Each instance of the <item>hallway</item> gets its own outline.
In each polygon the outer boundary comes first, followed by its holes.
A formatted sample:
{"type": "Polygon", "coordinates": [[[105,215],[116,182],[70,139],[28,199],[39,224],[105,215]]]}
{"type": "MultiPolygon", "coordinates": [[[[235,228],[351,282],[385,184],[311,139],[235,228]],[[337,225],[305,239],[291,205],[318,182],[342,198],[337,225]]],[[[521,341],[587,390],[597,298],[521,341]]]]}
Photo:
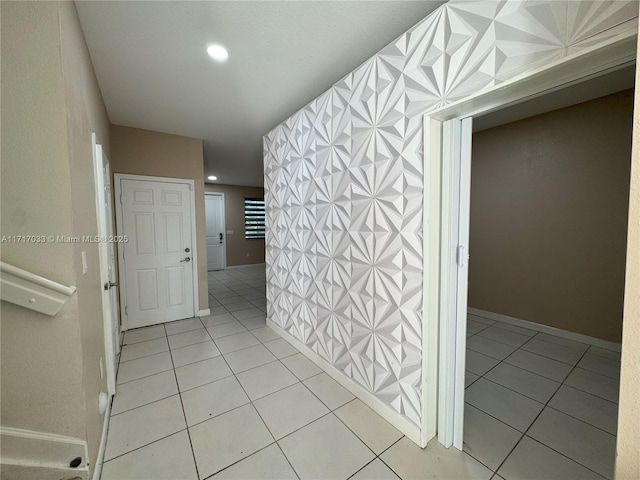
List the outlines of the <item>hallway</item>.
{"type": "MultiPolygon", "coordinates": [[[[547,478],[603,478],[570,460],[562,448],[548,443],[548,447],[508,425],[520,421],[522,408],[538,403],[512,391],[528,387],[531,397],[537,387],[553,387],[544,401],[549,400],[561,382],[529,382],[520,387],[509,382],[509,364],[515,362],[513,354],[526,355],[526,350],[502,342],[529,341],[534,332],[521,332],[513,327],[469,316],[468,380],[465,446],[469,453],[444,448],[434,440],[423,451],[271,330],[265,323],[266,311],[264,265],[257,265],[209,273],[211,315],[133,330],[125,333],[102,479],[203,479],[207,478],[336,479],[413,479],[430,478],[453,479],[517,479],[544,466],[547,478]],[[503,362],[491,357],[499,349],[512,360],[503,362]]],[[[587,370],[616,354],[591,347],[587,355],[585,345],[578,365],[564,382],[569,385],[578,372],[593,377],[587,370]]],[[[548,337],[550,351],[566,350],[567,341],[548,337]]],[[[547,358],[549,375],[557,375],[561,366],[547,358]]],[[[609,455],[609,440],[602,449],[589,437],[599,455],[609,455]]],[[[581,388],[589,391],[591,383],[584,379],[581,388]]],[[[542,408],[542,404],[530,419],[530,425],[542,408]]],[[[534,369],[523,361],[520,368],[534,369]]],[[[599,430],[601,436],[615,437],[599,430]]]]}

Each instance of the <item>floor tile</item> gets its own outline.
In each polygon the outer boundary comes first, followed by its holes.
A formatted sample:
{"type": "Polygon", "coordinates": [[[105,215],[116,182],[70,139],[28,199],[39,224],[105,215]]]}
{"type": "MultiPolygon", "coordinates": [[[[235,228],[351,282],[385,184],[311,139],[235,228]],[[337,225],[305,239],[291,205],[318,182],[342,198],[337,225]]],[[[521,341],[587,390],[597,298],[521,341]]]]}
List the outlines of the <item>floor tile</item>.
{"type": "Polygon", "coordinates": [[[264,343],[264,346],[271,351],[278,359],[282,358],[299,353],[297,349],[290,345],[286,340],[280,338],[275,340],[264,343]]]}
{"type": "Polygon", "coordinates": [[[237,322],[237,320],[225,309],[223,313],[212,315],[206,317],[202,317],[202,322],[205,327],[211,327],[221,325],[228,323],[237,322]]]}
{"type": "Polygon", "coordinates": [[[520,431],[525,432],[543,408],[544,404],[538,402],[483,378],[481,378],[468,388],[465,393],[465,402],[475,407],[520,431]]]}
{"type": "Polygon", "coordinates": [[[188,426],[191,426],[226,412],[250,402],[236,378],[232,376],[186,391],[181,394],[185,414],[188,426]]]}
{"type": "Polygon", "coordinates": [[[464,479],[489,480],[494,473],[469,455],[454,448],[445,449],[436,439],[431,440],[424,450],[405,437],[382,454],[380,458],[402,479],[422,480],[426,478],[442,480],[464,479]],[[427,471],[429,476],[425,476],[427,471]]]}
{"type": "Polygon", "coordinates": [[[536,336],[538,333],[538,331],[518,326],[503,322],[497,322],[493,325],[502,329],[517,333],[530,337],[536,336]]]}
{"type": "Polygon", "coordinates": [[[479,323],[489,326],[490,326],[496,323],[496,321],[483,317],[470,314],[468,314],[467,317],[468,320],[472,320],[479,323]]]}
{"type": "Polygon", "coordinates": [[[275,356],[261,344],[259,344],[244,349],[225,354],[224,357],[234,373],[239,373],[278,360],[275,356]]]}
{"type": "Polygon", "coordinates": [[[117,393],[113,399],[111,415],[116,415],[131,409],[145,405],[170,396],[177,394],[178,390],[175,377],[173,370],[163,372],[119,385],[117,389],[117,393]]]}
{"type": "Polygon", "coordinates": [[[376,413],[359,399],[356,399],[335,410],[335,415],[341,420],[372,450],[378,455],[389,447],[404,435],[376,413]]]}
{"type": "Polygon", "coordinates": [[[172,350],[175,349],[195,344],[203,342],[210,341],[211,339],[206,329],[202,328],[201,329],[189,331],[173,335],[169,335],[168,338],[169,344],[172,350]]]}
{"type": "Polygon", "coordinates": [[[548,405],[553,408],[601,429],[616,436],[617,426],[618,405],[614,403],[565,385],[563,385],[554,396],[551,400],[548,405]]]}
{"type": "Polygon", "coordinates": [[[560,386],[560,383],[503,362],[487,373],[485,378],[535,400],[545,403],[550,399],[560,386]]]}
{"type": "Polygon", "coordinates": [[[249,308],[254,308],[255,306],[251,303],[249,301],[243,300],[241,302],[235,303],[225,304],[225,308],[226,307],[228,311],[233,312],[232,313],[237,311],[249,308]]]}
{"type": "Polygon", "coordinates": [[[465,388],[467,388],[472,384],[479,378],[481,378],[479,376],[471,372],[467,371],[465,371],[465,388]]]}
{"type": "Polygon", "coordinates": [[[474,351],[498,360],[502,360],[514,352],[516,348],[487,338],[476,335],[468,339],[467,344],[467,349],[474,351]]]}
{"type": "Polygon", "coordinates": [[[227,336],[248,331],[239,321],[235,321],[220,325],[209,327],[207,329],[214,340],[227,336]]]}
{"type": "Polygon", "coordinates": [[[260,344],[259,340],[251,333],[245,330],[243,332],[223,337],[217,338],[215,342],[219,350],[224,354],[226,354],[249,347],[260,344]]]}
{"type": "Polygon", "coordinates": [[[201,478],[205,478],[254,453],[272,443],[273,439],[253,406],[249,404],[238,408],[189,428],[198,471],[201,478]]]}
{"type": "Polygon", "coordinates": [[[574,418],[550,408],[545,408],[528,432],[529,436],[549,447],[563,454],[584,466],[608,478],[613,478],[616,440],[614,436],[574,418]]]}
{"type": "Polygon", "coordinates": [[[227,311],[225,307],[221,305],[219,306],[210,306],[209,311],[210,309],[210,315],[208,316],[201,317],[202,321],[210,316],[215,316],[215,315],[227,313],[227,311]]]}
{"type": "Polygon", "coordinates": [[[489,326],[485,324],[477,322],[473,320],[468,320],[467,325],[467,336],[469,336],[474,335],[483,330],[489,328],[489,326]]]}
{"type": "Polygon", "coordinates": [[[524,345],[523,344],[522,349],[551,359],[569,364],[574,365],[578,362],[584,353],[584,350],[577,350],[573,348],[555,343],[548,342],[541,340],[536,336],[524,345]]]}
{"type": "Polygon", "coordinates": [[[179,396],[175,395],[112,417],[110,421],[107,444],[105,454],[105,460],[109,460],[141,447],[186,428],[186,425],[179,396]]]}
{"type": "Polygon", "coordinates": [[[590,346],[588,353],[591,354],[619,361],[621,360],[621,351],[615,351],[607,349],[594,346],[590,346]]]}
{"type": "Polygon", "coordinates": [[[298,379],[283,365],[279,362],[274,362],[237,374],[238,379],[249,396],[250,400],[254,400],[299,382],[298,379]]]}
{"type": "Polygon", "coordinates": [[[124,455],[104,463],[102,469],[101,480],[147,480],[151,479],[158,480],[198,480],[190,442],[187,431],[183,430],[124,455]]]}
{"type": "Polygon", "coordinates": [[[329,409],[333,410],[356,398],[351,393],[344,388],[336,381],[324,372],[307,379],[303,382],[329,409]]]}
{"type": "Polygon", "coordinates": [[[266,325],[266,319],[265,314],[261,311],[262,317],[254,317],[246,319],[240,321],[243,325],[243,326],[249,330],[252,330],[260,328],[264,328],[266,325]]]}
{"type": "Polygon", "coordinates": [[[495,359],[468,349],[466,351],[466,370],[467,370],[477,375],[481,376],[485,374],[499,363],[499,361],[495,359]]]}
{"type": "Polygon", "coordinates": [[[487,328],[478,333],[478,336],[484,337],[489,339],[515,347],[519,347],[530,340],[531,336],[524,335],[501,328],[498,324],[487,328]]]}
{"type": "Polygon", "coordinates": [[[399,480],[399,477],[386,465],[378,458],[374,460],[351,477],[351,480],[399,480]]]}
{"type": "Polygon", "coordinates": [[[304,380],[323,371],[299,352],[298,354],[284,358],[280,361],[299,379],[304,380]]]}
{"type": "Polygon", "coordinates": [[[197,330],[203,328],[203,324],[198,317],[188,319],[169,322],[165,324],[165,328],[168,335],[172,335],[189,331],[193,330],[197,330]]]}
{"type": "Polygon", "coordinates": [[[301,382],[259,399],[253,403],[260,415],[274,437],[279,439],[306,425],[330,412],[301,382]]]}
{"type": "Polygon", "coordinates": [[[536,335],[537,339],[543,341],[560,345],[575,349],[584,352],[589,348],[589,345],[562,337],[541,332],[536,335]]]}
{"type": "Polygon", "coordinates": [[[472,406],[465,404],[464,417],[464,451],[490,468],[496,470],[523,435],[521,433],[487,414],[472,406]]]}
{"type": "Polygon", "coordinates": [[[567,378],[565,384],[618,404],[619,394],[619,380],[586,370],[579,368],[575,368],[567,378]]]}
{"type": "Polygon", "coordinates": [[[232,372],[223,358],[219,356],[213,358],[198,362],[181,367],[175,369],[180,391],[182,392],[232,375],[232,372]]]}
{"type": "Polygon", "coordinates": [[[620,378],[621,361],[588,353],[587,352],[578,364],[578,367],[603,375],[613,378],[618,379],[620,378]]]}
{"type": "Polygon", "coordinates": [[[145,341],[128,345],[124,345],[121,350],[121,361],[124,362],[160,353],[169,350],[169,348],[166,337],[145,341]]]}
{"type": "Polygon", "coordinates": [[[278,334],[269,327],[265,327],[257,329],[251,331],[251,333],[263,343],[281,338],[278,334]]]}
{"type": "Polygon", "coordinates": [[[165,371],[173,369],[173,365],[171,360],[171,356],[169,352],[165,352],[126,362],[122,362],[119,364],[116,383],[120,384],[165,371]]]}
{"type": "Polygon", "coordinates": [[[375,458],[374,454],[331,413],[319,419],[279,441],[280,446],[301,479],[346,479],[375,458]]]}
{"type": "Polygon", "coordinates": [[[573,368],[571,365],[544,357],[533,353],[522,350],[517,350],[503,361],[509,364],[524,369],[550,379],[560,382],[564,380],[573,368]]]}
{"type": "Polygon", "coordinates": [[[240,296],[236,294],[231,294],[233,295],[225,296],[215,296],[215,297],[221,304],[227,306],[225,305],[231,304],[235,302],[242,302],[243,300],[240,296]]]}
{"type": "Polygon", "coordinates": [[[234,464],[215,475],[210,479],[223,480],[296,480],[298,478],[280,449],[275,443],[234,464]]]}
{"type": "Polygon", "coordinates": [[[155,339],[165,337],[166,335],[165,330],[163,325],[155,325],[152,326],[129,330],[125,332],[124,337],[124,345],[127,345],[155,339]]]}
{"type": "Polygon", "coordinates": [[[264,316],[263,312],[256,308],[252,306],[252,307],[245,309],[235,311],[231,314],[238,320],[243,320],[254,317],[262,317],[264,316]]]}
{"type": "Polygon", "coordinates": [[[215,357],[220,355],[220,353],[213,341],[209,340],[210,341],[203,342],[172,350],[171,353],[175,368],[179,367],[200,361],[215,357]]]}
{"type": "Polygon", "coordinates": [[[516,447],[513,452],[498,471],[506,480],[530,480],[537,479],[560,480],[602,480],[602,477],[555,451],[532,439],[525,436],[516,447]]]}

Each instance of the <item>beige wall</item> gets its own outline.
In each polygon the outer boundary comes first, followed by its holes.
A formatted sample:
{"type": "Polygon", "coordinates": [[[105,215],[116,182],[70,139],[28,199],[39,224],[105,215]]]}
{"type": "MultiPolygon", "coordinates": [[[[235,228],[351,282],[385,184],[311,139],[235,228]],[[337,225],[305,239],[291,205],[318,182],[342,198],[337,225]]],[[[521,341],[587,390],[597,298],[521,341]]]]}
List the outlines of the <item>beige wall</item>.
{"type": "Polygon", "coordinates": [[[203,149],[202,140],[198,139],[127,127],[113,125],[111,129],[111,164],[113,173],[120,173],[188,179],[194,180],[195,190],[196,240],[198,259],[197,266],[199,283],[198,288],[200,309],[208,309],[208,291],[206,257],[204,202],[204,182],[203,149]]]}
{"type": "Polygon", "coordinates": [[[632,121],[633,91],[630,90],[585,103],[476,133],[473,138],[470,239],[469,306],[611,341],[621,341],[632,121]]]}
{"type": "MultiPolygon", "coordinates": [[[[96,233],[96,225],[91,131],[109,151],[109,124],[73,3],[43,2],[2,2],[2,158],[0,227],[3,235],[57,235],[72,236],[96,233]]],[[[104,345],[99,274],[96,245],[52,243],[40,244],[5,244],[1,251],[2,260],[65,284],[78,286],[77,292],[58,315],[51,317],[2,302],[1,337],[2,426],[77,437],[88,442],[90,466],[95,465],[103,420],[97,409],[98,392],[106,389],[105,381],[100,378],[99,359],[104,356],[104,345]],[[89,270],[85,277],[81,273],[81,251],[87,252],[89,270]]]]}
{"type": "Polygon", "coordinates": [[[264,194],[263,188],[259,187],[242,186],[209,184],[205,184],[205,192],[213,192],[224,193],[225,199],[225,229],[234,231],[233,235],[226,235],[226,250],[227,266],[232,266],[261,263],[265,262],[265,244],[264,239],[247,240],[244,236],[244,198],[263,198],[264,194]]]}
{"type": "MultiPolygon", "coordinates": [[[[91,134],[95,131],[97,143],[101,144],[107,157],[110,152],[109,121],[79,21],[74,2],[61,2],[60,13],[63,75],[65,82],[67,113],[67,134],[69,149],[69,163],[71,183],[73,224],[75,235],[89,235],[94,236],[98,235],[95,201],[95,183],[91,134]]],[[[101,391],[107,392],[106,379],[100,377],[100,362],[104,366],[104,327],[102,313],[102,279],[99,268],[98,244],[74,244],[75,272],[82,272],[81,253],[86,252],[88,270],[86,275],[78,274],[76,278],[79,312],[79,322],[82,347],[84,393],[86,408],[86,432],[91,465],[95,464],[101,439],[104,418],[98,411],[98,398],[101,391]]]]}
{"type": "MultiPolygon", "coordinates": [[[[640,276],[640,94],[636,90],[635,101],[633,136],[633,145],[627,245],[623,335],[622,344],[622,358],[617,439],[616,480],[637,480],[640,476],[640,350],[640,276]]],[[[640,68],[636,67],[636,79],[640,74],[640,68]]]]}

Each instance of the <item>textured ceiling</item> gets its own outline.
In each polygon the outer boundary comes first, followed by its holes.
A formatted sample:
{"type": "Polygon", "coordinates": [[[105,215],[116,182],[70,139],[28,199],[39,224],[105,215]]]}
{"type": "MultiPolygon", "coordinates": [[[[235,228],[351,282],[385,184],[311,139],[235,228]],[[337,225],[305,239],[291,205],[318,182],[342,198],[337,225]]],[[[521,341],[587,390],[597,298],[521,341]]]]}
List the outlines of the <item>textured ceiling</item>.
{"type": "Polygon", "coordinates": [[[201,138],[205,146],[205,175],[217,175],[221,184],[263,185],[262,136],[441,5],[442,1],[304,1],[115,2],[77,2],[78,12],[111,122],[115,124],[201,138]],[[227,46],[231,57],[227,63],[219,64],[210,60],[204,51],[211,42],[227,46]]]}

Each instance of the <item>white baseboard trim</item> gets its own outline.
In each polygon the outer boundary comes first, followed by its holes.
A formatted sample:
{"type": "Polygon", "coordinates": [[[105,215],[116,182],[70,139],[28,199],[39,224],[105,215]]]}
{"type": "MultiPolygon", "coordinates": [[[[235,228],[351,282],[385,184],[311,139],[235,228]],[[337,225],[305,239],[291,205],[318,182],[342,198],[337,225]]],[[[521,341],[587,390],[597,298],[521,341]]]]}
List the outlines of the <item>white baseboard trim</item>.
{"type": "Polygon", "coordinates": [[[260,262],[262,263],[246,264],[241,265],[227,266],[224,270],[229,270],[246,268],[260,266],[266,266],[265,262],[260,262]]]}
{"type": "Polygon", "coordinates": [[[211,312],[210,313],[210,308],[206,308],[208,309],[199,310],[196,315],[196,316],[200,317],[209,316],[211,312]]]}
{"type": "Polygon", "coordinates": [[[69,475],[87,479],[89,470],[88,463],[88,450],[86,442],[82,439],[43,432],[33,431],[8,427],[0,427],[0,442],[2,446],[2,467],[3,479],[8,471],[15,471],[15,478],[65,478],[69,475]],[[82,457],[82,463],[76,468],[69,468],[70,461],[77,457],[82,457]]]}
{"type": "Polygon", "coordinates": [[[331,377],[363,402],[412,441],[420,446],[421,438],[420,428],[416,425],[359,385],[353,380],[349,378],[324,359],[286,331],[281,328],[268,318],[267,325],[331,377]]]}
{"type": "Polygon", "coordinates": [[[96,461],[95,467],[93,470],[92,480],[100,480],[102,469],[104,463],[104,459],[106,447],[108,431],[110,419],[110,415],[112,406],[113,396],[110,396],[108,403],[107,408],[104,415],[103,426],[100,444],[96,461]]]}
{"type": "Polygon", "coordinates": [[[582,343],[599,347],[617,352],[621,352],[621,344],[592,337],[582,334],[571,332],[541,324],[504,315],[469,307],[467,311],[469,314],[492,320],[498,321],[528,329],[560,337],[582,343]]]}

